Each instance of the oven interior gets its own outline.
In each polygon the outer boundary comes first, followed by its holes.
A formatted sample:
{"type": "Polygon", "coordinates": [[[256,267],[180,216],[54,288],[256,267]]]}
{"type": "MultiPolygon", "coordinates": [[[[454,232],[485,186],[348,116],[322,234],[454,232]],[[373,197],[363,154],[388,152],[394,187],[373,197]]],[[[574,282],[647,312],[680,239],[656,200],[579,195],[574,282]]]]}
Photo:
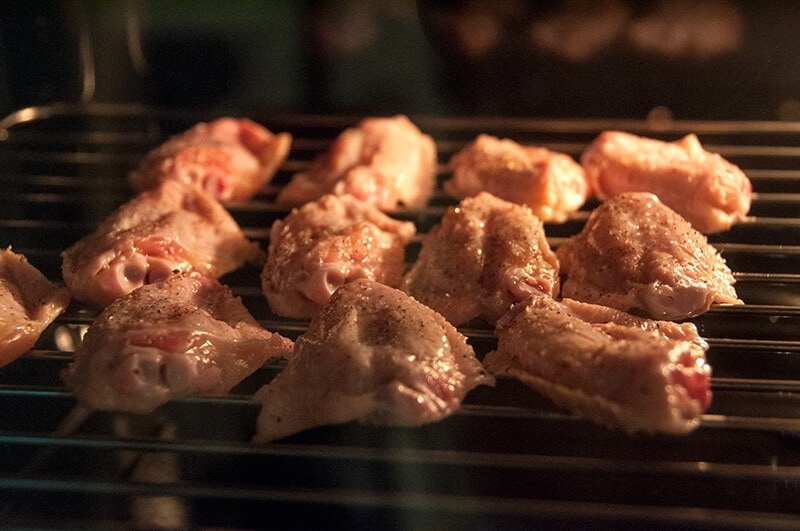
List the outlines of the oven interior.
{"type": "MultiPolygon", "coordinates": [[[[325,149],[341,130],[368,115],[403,112],[437,141],[440,183],[450,156],[482,132],[577,155],[601,131],[612,128],[668,140],[695,132],[706,147],[740,166],[753,182],[754,200],[748,220],[710,239],[733,269],[743,306],[715,308],[693,320],[710,345],[713,401],[698,430],[686,436],[629,435],[573,418],[521,384],[508,379],[470,392],[461,411],[440,422],[418,428],[391,428],[349,424],[316,428],[269,445],[251,444],[258,408],[250,395],[283,369],[280,363],[267,364],[224,397],[180,399],[144,416],[95,412],[80,422],[73,419],[75,402],[59,379],[77,342],[97,313],[75,302],[46,330],[33,350],[0,371],[0,522],[12,528],[202,528],[327,527],[427,529],[551,528],[556,527],[795,528],[800,490],[800,216],[800,93],[797,7],[790,2],[709,2],[737,6],[743,23],[738,49],[712,57],[653,57],[616,40],[611,48],[578,62],[523,48],[515,36],[534,21],[581,2],[394,1],[234,3],[223,9],[215,3],[124,1],[100,2],[60,1],[34,3],[11,0],[0,6],[1,65],[0,119],[0,247],[11,246],[53,280],[61,279],[61,252],[132,196],[126,176],[147,151],[198,122],[229,114],[252,118],[270,129],[293,133],[292,152],[269,188],[246,205],[228,207],[248,236],[266,246],[270,224],[289,213],[272,202],[278,188],[325,149]],[[488,48],[457,48],[452,32],[469,28],[476,12],[496,31],[475,33],[488,48]]],[[[250,266],[222,278],[264,327],[293,338],[304,332],[308,322],[274,316],[260,290],[257,269],[250,266]]],[[[439,189],[425,209],[403,209],[395,215],[415,222],[419,234],[408,248],[408,262],[415,258],[420,239],[454,202],[439,189]]],[[[552,248],[580,230],[594,203],[590,202],[565,223],[545,226],[552,248]]],[[[471,325],[460,327],[481,358],[495,346],[492,329],[471,325]]],[[[669,2],[603,2],[599,6],[630,5],[637,18],[669,2]]]]}

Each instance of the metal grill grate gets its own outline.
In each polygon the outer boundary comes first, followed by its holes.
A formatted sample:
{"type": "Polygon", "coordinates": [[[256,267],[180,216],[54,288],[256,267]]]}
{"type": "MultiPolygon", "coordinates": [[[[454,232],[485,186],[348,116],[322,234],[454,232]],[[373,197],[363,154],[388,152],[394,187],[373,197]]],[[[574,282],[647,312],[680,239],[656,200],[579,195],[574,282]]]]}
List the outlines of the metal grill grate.
{"type": "MultiPolygon", "coordinates": [[[[693,320],[709,341],[714,401],[700,428],[686,437],[630,436],[572,419],[520,384],[506,380],[470,393],[462,410],[442,422],[420,428],[377,428],[354,424],[317,428],[269,446],[250,445],[258,408],[248,397],[282,368],[277,364],[264,367],[223,398],[178,400],[147,416],[95,413],[72,433],[58,433],[75,402],[59,380],[59,373],[70,361],[69,343],[97,314],[75,303],[43,335],[35,349],[0,371],[0,519],[12,525],[67,527],[137,526],[254,528],[318,523],[326,527],[467,529],[514,526],[617,525],[740,527],[793,527],[800,512],[800,166],[800,123],[577,121],[411,117],[438,142],[441,163],[481,131],[547,146],[575,155],[602,129],[615,128],[666,139],[694,131],[706,145],[742,167],[753,181],[755,197],[750,220],[712,238],[734,271],[745,306],[715,309],[693,320]]],[[[23,110],[0,122],[0,179],[4,200],[0,215],[0,246],[12,245],[52,279],[60,279],[60,252],[131,196],[125,175],[148,149],[209,116],[103,105],[87,107],[56,106],[23,110]]],[[[250,116],[275,131],[289,130],[295,137],[292,154],[274,182],[276,188],[326,146],[354,117],[300,116],[250,116]]],[[[223,278],[265,327],[293,338],[304,330],[305,322],[282,319],[271,313],[258,284],[258,270],[246,268],[223,278]]],[[[250,237],[265,243],[270,225],[287,212],[274,206],[269,192],[231,211],[250,237]]],[[[404,210],[397,215],[415,221],[421,233],[431,228],[452,201],[439,193],[424,210],[404,210]]],[[[546,227],[553,246],[581,228],[587,209],[565,224],[546,227]]],[[[491,330],[463,328],[480,357],[494,345],[491,330]]]]}

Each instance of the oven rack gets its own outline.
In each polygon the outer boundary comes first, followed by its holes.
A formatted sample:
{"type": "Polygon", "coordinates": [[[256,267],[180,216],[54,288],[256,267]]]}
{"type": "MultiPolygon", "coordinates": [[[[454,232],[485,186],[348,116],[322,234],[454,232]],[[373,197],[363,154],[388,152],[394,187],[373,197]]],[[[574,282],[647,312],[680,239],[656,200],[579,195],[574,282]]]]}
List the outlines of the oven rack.
{"type": "MultiPolygon", "coordinates": [[[[388,428],[350,424],[318,428],[266,446],[250,444],[258,408],[249,396],[281,370],[281,363],[271,363],[252,375],[225,397],[180,399],[144,416],[92,412],[75,430],[62,430],[76,404],[58,376],[71,360],[71,346],[97,313],[74,302],[45,333],[32,351],[0,371],[0,521],[23,527],[284,527],[316,524],[322,527],[480,529],[508,527],[613,526],[752,528],[796,527],[800,504],[800,338],[800,124],[789,122],[567,120],[450,116],[410,116],[438,142],[441,181],[450,155],[482,132],[578,154],[603,129],[618,129],[665,139],[696,132],[705,146],[741,166],[753,181],[754,199],[750,217],[732,230],[711,237],[734,272],[743,306],[716,308],[692,320],[708,341],[714,399],[699,428],[688,436],[631,436],[574,419],[519,383],[508,379],[470,392],[461,411],[438,423],[418,428],[388,428]]],[[[0,121],[0,182],[5,200],[0,219],[0,243],[24,254],[51,279],[60,279],[60,251],[81,237],[131,195],[125,175],[149,149],[198,122],[222,115],[159,109],[134,105],[66,104],[23,109],[0,121]]],[[[276,190],[360,116],[238,113],[295,136],[292,152],[269,190],[246,205],[229,208],[249,236],[265,245],[272,222],[288,213],[271,202],[276,190]]],[[[274,316],[259,289],[257,269],[248,267],[222,278],[264,326],[292,338],[302,333],[307,322],[274,316]]],[[[423,235],[453,202],[439,190],[426,208],[401,210],[396,216],[414,221],[420,233],[408,248],[412,258],[423,235]]],[[[565,223],[545,225],[552,247],[581,229],[592,202],[565,223]]],[[[472,322],[460,328],[481,357],[494,346],[492,331],[472,322]]]]}

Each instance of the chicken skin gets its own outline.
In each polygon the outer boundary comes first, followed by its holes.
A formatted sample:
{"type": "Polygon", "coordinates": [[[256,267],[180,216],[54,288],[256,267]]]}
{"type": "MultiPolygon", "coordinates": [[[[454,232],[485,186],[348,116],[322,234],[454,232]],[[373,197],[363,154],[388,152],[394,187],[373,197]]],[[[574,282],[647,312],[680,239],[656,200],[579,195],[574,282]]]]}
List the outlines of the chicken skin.
{"type": "Polygon", "coordinates": [[[492,324],[514,304],[535,293],[556,296],[559,290],[559,267],[557,257],[548,244],[541,221],[528,207],[502,200],[485,191],[476,196],[464,199],[456,206],[450,207],[438,225],[424,236],[417,260],[404,278],[403,290],[441,314],[456,326],[479,316],[492,324]]]}
{"type": "Polygon", "coordinates": [[[242,266],[248,262],[257,262],[263,255],[257,243],[249,240],[234,219],[220,203],[198,189],[174,180],[169,180],[161,183],[156,189],[144,192],[119,208],[100,224],[95,231],[80,240],[63,252],[62,272],[65,283],[76,299],[101,308],[136,288],[164,277],[175,271],[197,271],[212,277],[219,277],[242,266]]]}
{"type": "Polygon", "coordinates": [[[606,201],[592,212],[581,233],[571,237],[556,249],[563,277],[561,297],[608,306],[653,319],[677,320],[705,313],[714,303],[741,304],[734,287],[735,279],[719,252],[708,243],[706,237],[692,227],[688,222],[650,193],[632,192],[618,195],[606,201]]]}
{"type": "Polygon", "coordinates": [[[262,289],[273,311],[282,316],[296,318],[310,318],[317,314],[337,288],[357,278],[367,278],[394,287],[400,287],[404,270],[405,246],[416,233],[414,223],[396,220],[374,207],[346,195],[338,196],[329,194],[292,211],[285,219],[276,221],[271,228],[267,259],[263,268],[261,278],[262,289]]]}
{"type": "Polygon", "coordinates": [[[400,291],[367,279],[358,279],[339,288],[332,296],[321,313],[312,320],[306,333],[298,338],[286,368],[256,393],[255,398],[262,404],[254,440],[260,442],[272,441],[313,427],[357,420],[367,423],[386,425],[416,426],[442,419],[457,410],[468,391],[480,384],[493,384],[493,379],[487,375],[464,336],[438,314],[400,291]]]}
{"type": "Polygon", "coordinates": [[[65,310],[72,298],[67,289],[52,282],[47,278],[21,254],[15,253],[10,247],[0,251],[0,367],[10,363],[32,348],[46,327],[65,310]]]}
{"type": "Polygon", "coordinates": [[[242,203],[250,199],[268,184],[280,166],[288,156],[292,141],[290,133],[274,134],[253,120],[225,117],[206,123],[200,123],[180,134],[172,137],[146,155],[136,170],[130,173],[129,179],[134,190],[140,192],[154,188],[164,180],[173,179],[195,186],[223,202],[242,203]]]}
{"type": "Polygon", "coordinates": [[[598,198],[604,200],[625,192],[650,192],[690,222],[698,231],[707,234],[724,231],[745,218],[751,206],[752,186],[747,176],[736,166],[717,154],[706,151],[693,133],[675,142],[666,142],[617,131],[604,131],[588,146],[580,158],[591,187],[598,198]]]}
{"type": "Polygon", "coordinates": [[[517,378],[568,411],[599,424],[634,432],[683,434],[695,429],[711,401],[710,378],[711,369],[705,362],[706,343],[698,336],[694,325],[642,320],[600,307],[568,300],[559,303],[550,297],[534,296],[512,308],[497,324],[498,347],[484,357],[484,366],[493,375],[517,378]]]}
{"type": "Polygon", "coordinates": [[[330,193],[351,195],[384,211],[395,211],[400,205],[411,208],[418,208],[425,205],[433,192],[437,167],[437,146],[430,136],[423,133],[406,116],[398,115],[393,117],[376,117],[363,119],[357,126],[344,130],[333,143],[329,150],[314,160],[306,171],[295,174],[292,179],[278,194],[277,203],[291,206],[298,206],[330,193]]]}
{"type": "Polygon", "coordinates": [[[196,394],[210,396],[223,395],[271,358],[289,356],[293,344],[289,339],[263,329],[231,291],[216,280],[196,273],[178,273],[154,283],[146,285],[115,301],[103,310],[91,325],[75,352],[75,360],[63,374],[64,381],[81,403],[92,409],[146,413],[171,400],[196,394]]]}
{"type": "Polygon", "coordinates": [[[449,195],[458,199],[474,196],[483,191],[505,200],[526,205],[544,222],[565,222],[569,214],[579,209],[586,201],[589,191],[583,168],[568,155],[551,151],[542,147],[521,145],[509,139],[501,139],[483,133],[451,158],[449,163],[452,170],[452,177],[443,183],[444,190],[449,195]]]}

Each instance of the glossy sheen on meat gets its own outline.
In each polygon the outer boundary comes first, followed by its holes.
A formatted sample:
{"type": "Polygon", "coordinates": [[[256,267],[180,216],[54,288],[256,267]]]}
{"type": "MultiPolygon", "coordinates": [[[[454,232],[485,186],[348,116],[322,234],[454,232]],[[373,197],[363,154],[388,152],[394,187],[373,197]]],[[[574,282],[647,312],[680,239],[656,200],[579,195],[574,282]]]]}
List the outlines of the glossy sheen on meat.
{"type": "Polygon", "coordinates": [[[307,332],[296,341],[294,351],[285,369],[254,396],[263,405],[257,422],[256,441],[271,441],[317,426],[354,421],[387,425],[415,426],[440,420],[456,410],[469,390],[480,384],[493,384],[493,379],[486,374],[464,336],[438,314],[398,290],[364,279],[359,279],[338,289],[320,314],[312,320],[307,332]]]}
{"type": "Polygon", "coordinates": [[[225,117],[206,123],[200,123],[180,134],[172,137],[146,155],[136,170],[128,176],[134,189],[141,192],[155,187],[164,180],[175,179],[198,187],[218,200],[235,203],[247,201],[269,183],[277,170],[289,154],[292,138],[289,133],[274,134],[253,120],[225,117]]]}
{"type": "Polygon", "coordinates": [[[83,404],[93,409],[146,413],[171,400],[192,395],[223,395],[272,357],[285,357],[291,353],[292,341],[263,329],[247,310],[239,298],[234,297],[229,289],[215,280],[196,273],[180,273],[144,286],[117,300],[103,310],[91,325],[75,352],[74,362],[63,374],[66,384],[83,404]]]}
{"type": "Polygon", "coordinates": [[[484,191],[511,202],[527,205],[543,222],[564,222],[569,214],[579,209],[586,201],[589,191],[583,168],[568,155],[551,151],[542,147],[520,145],[512,140],[499,138],[483,134],[451,158],[449,163],[452,170],[452,177],[443,184],[445,193],[459,199],[476,195],[484,191]]]}
{"type": "Polygon", "coordinates": [[[102,308],[135,288],[164,277],[175,271],[197,271],[212,277],[218,277],[240,267],[249,261],[257,261],[263,257],[257,243],[249,241],[236,222],[222,205],[210,196],[188,185],[175,181],[164,181],[156,189],[142,193],[116,210],[91,234],[85,237],[63,252],[62,274],[65,282],[76,299],[102,308]]]}
{"type": "Polygon", "coordinates": [[[367,278],[394,287],[400,287],[404,270],[405,246],[416,233],[414,223],[396,220],[374,207],[348,196],[338,196],[329,194],[292,211],[285,219],[276,221],[271,228],[267,259],[261,275],[262,289],[273,311],[282,316],[298,318],[309,318],[317,314],[334,291],[342,285],[358,278],[367,278]]]}
{"type": "Polygon", "coordinates": [[[593,422],[631,432],[687,433],[698,426],[701,414],[707,410],[711,401],[710,378],[711,369],[705,362],[706,345],[690,324],[636,322],[634,317],[617,316],[618,322],[601,307],[596,313],[589,304],[559,303],[550,297],[535,296],[513,308],[497,325],[498,348],[485,356],[484,365],[491,374],[517,378],[551,400],[557,405],[593,422]]]}
{"type": "Polygon", "coordinates": [[[581,160],[591,187],[599,199],[606,199],[625,192],[649,192],[655,194],[668,206],[685,218],[699,231],[706,234],[724,231],[745,218],[750,209],[752,194],[751,182],[739,168],[719,155],[705,150],[695,135],[691,134],[675,142],[665,142],[617,131],[604,131],[584,151],[581,160]]]}
{"type": "Polygon", "coordinates": [[[484,191],[474,197],[464,199],[456,206],[450,207],[438,225],[425,235],[417,260],[404,278],[403,290],[440,313],[452,323],[458,325],[479,316],[492,324],[515,303],[525,299],[535,292],[555,296],[559,290],[559,271],[558,260],[548,244],[541,220],[527,207],[500,199],[484,191]]]}
{"type": "Polygon", "coordinates": [[[295,174],[290,182],[278,193],[277,203],[293,206],[298,206],[317,199],[326,193],[349,194],[384,211],[394,211],[401,205],[414,208],[423,207],[433,193],[437,168],[437,151],[435,143],[430,136],[421,132],[406,116],[399,115],[392,117],[375,117],[363,119],[356,127],[345,129],[335,140],[329,150],[313,161],[307,171],[295,174]]]}
{"type": "Polygon", "coordinates": [[[722,303],[739,304],[732,273],[716,249],[684,219],[650,193],[633,192],[617,195],[603,203],[592,212],[581,233],[574,235],[556,249],[563,279],[561,296],[607,306],[656,319],[680,319],[698,315],[708,310],[712,305],[722,303]]]}
{"type": "Polygon", "coordinates": [[[14,252],[10,247],[0,251],[0,366],[8,364],[32,348],[46,327],[65,310],[72,298],[67,289],[48,280],[36,267],[29,263],[26,257],[14,252]]]}

